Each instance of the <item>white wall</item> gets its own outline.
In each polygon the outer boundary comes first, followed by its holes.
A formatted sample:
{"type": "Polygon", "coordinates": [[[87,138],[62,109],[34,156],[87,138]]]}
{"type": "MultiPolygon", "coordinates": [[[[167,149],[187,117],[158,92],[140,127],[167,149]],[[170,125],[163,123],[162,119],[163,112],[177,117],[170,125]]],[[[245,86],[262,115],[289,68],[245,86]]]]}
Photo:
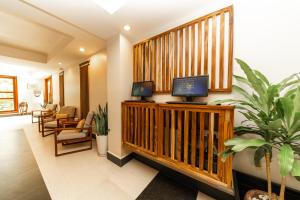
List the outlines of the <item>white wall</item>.
{"type": "MultiPolygon", "coordinates": [[[[107,88],[106,82],[107,82],[106,78],[107,60],[105,51],[101,51],[94,55],[89,58],[90,62],[88,74],[89,78],[89,102],[90,110],[96,110],[98,104],[104,106],[107,100],[106,90],[107,88]]],[[[76,106],[78,110],[77,113],[80,113],[80,76],[79,63],[68,67],[64,71],[65,105],[70,106],[76,106]]],[[[57,95],[59,101],[59,86],[58,86],[57,95]]],[[[56,82],[58,85],[58,78],[56,82]]]]}
{"type": "MultiPolygon", "coordinates": [[[[214,0],[205,5],[196,12],[172,22],[147,35],[152,36],[188,21],[214,11],[233,4],[234,6],[234,57],[243,59],[251,66],[261,71],[273,82],[277,82],[291,74],[300,71],[300,58],[299,54],[300,38],[300,14],[299,16],[300,1],[296,0],[283,1],[277,0],[242,0],[228,0],[222,1],[214,0]]],[[[250,150],[237,155],[234,160],[234,168],[243,172],[260,177],[265,177],[265,172],[264,168],[256,168],[253,163],[253,152],[250,150]]],[[[272,164],[272,177],[275,182],[280,182],[278,162],[275,154],[272,164]]],[[[208,98],[202,101],[206,101],[233,97],[237,97],[237,94],[213,94],[208,98]]],[[[175,99],[169,95],[157,95],[152,98],[158,102],[163,102],[175,99]]],[[[300,190],[300,184],[295,179],[290,177],[287,180],[287,186],[300,190]]],[[[243,118],[235,112],[235,125],[239,125],[243,118]]],[[[238,65],[234,62],[234,74],[242,74],[238,65]]],[[[140,41],[147,38],[139,38],[140,41]]]]}
{"type": "MultiPolygon", "coordinates": [[[[79,110],[80,106],[80,75],[79,66],[77,65],[66,68],[64,71],[64,83],[65,101],[65,105],[68,106],[74,106],[78,108],[79,110]]],[[[76,112],[79,113],[81,112],[76,112]]]]}
{"type": "Polygon", "coordinates": [[[109,119],[108,122],[110,130],[108,137],[108,151],[116,156],[120,158],[124,156],[127,152],[123,147],[121,141],[121,102],[125,100],[130,98],[130,91],[132,80],[132,45],[130,41],[121,34],[113,37],[108,40],[107,47],[108,64],[107,77],[107,95],[109,111],[108,115],[109,119]]]}
{"type": "Polygon", "coordinates": [[[33,89],[28,88],[28,84],[34,84],[37,88],[42,89],[43,85],[43,80],[41,79],[34,79],[30,77],[30,76],[26,74],[21,74],[23,75],[17,75],[18,87],[18,101],[19,103],[24,101],[28,103],[28,112],[30,112],[33,110],[40,110],[41,108],[41,106],[40,106],[43,102],[43,92],[39,97],[35,97],[33,91],[33,89]]]}
{"type": "Polygon", "coordinates": [[[105,50],[94,55],[90,58],[90,63],[88,75],[89,77],[89,102],[90,110],[96,110],[99,103],[102,106],[106,105],[107,99],[107,56],[105,50]]]}

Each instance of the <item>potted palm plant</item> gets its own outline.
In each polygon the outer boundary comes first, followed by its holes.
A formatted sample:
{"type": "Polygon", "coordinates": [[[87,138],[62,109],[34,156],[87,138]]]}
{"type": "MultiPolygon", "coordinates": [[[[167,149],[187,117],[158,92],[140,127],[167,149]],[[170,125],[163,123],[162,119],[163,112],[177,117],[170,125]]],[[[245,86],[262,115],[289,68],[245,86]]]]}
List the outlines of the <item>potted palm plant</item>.
{"type": "Polygon", "coordinates": [[[255,165],[259,168],[261,159],[265,158],[268,187],[268,193],[261,191],[256,191],[248,194],[244,199],[263,199],[267,197],[270,199],[277,199],[276,195],[272,193],[270,168],[270,164],[272,157],[272,152],[277,150],[280,169],[280,173],[282,177],[280,196],[280,200],[284,199],[285,180],[286,176],[290,174],[296,177],[300,176],[300,165],[299,160],[300,150],[299,146],[300,142],[300,90],[298,74],[293,74],[277,84],[271,84],[267,78],[259,71],[251,69],[246,63],[241,60],[237,59],[238,63],[245,74],[246,78],[239,76],[234,76],[238,83],[247,87],[248,91],[236,85],[233,86],[234,91],[242,95],[244,99],[229,99],[216,102],[221,103],[227,102],[236,106],[239,111],[246,119],[241,126],[235,127],[236,136],[232,139],[225,142],[226,150],[221,154],[224,161],[228,156],[242,151],[248,148],[255,149],[254,160],[255,165]],[[250,134],[255,137],[247,138],[240,137],[244,134],[250,134]]]}
{"type": "Polygon", "coordinates": [[[96,134],[96,138],[98,153],[101,156],[106,156],[107,150],[107,141],[108,143],[107,137],[109,129],[108,128],[108,109],[107,102],[105,106],[103,109],[99,103],[98,108],[98,109],[96,113],[95,114],[96,134]]]}

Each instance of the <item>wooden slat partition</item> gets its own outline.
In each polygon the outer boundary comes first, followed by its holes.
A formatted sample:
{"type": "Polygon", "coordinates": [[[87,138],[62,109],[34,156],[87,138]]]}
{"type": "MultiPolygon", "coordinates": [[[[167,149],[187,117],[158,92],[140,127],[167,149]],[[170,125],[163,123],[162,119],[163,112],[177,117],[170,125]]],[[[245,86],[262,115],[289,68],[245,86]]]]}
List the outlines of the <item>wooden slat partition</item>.
{"type": "Polygon", "coordinates": [[[232,86],[232,72],[233,50],[233,6],[229,6],[179,26],[134,45],[133,48],[133,82],[153,80],[155,84],[155,93],[169,93],[172,88],[172,79],[178,77],[182,77],[200,75],[209,75],[210,81],[209,88],[210,92],[231,92],[232,86]]]}
{"type": "Polygon", "coordinates": [[[205,177],[225,188],[232,188],[232,158],[227,159],[225,163],[221,162],[221,158],[217,155],[224,150],[224,141],[233,137],[233,114],[234,108],[230,106],[187,105],[172,104],[139,103],[137,102],[124,102],[122,105],[122,135],[123,143],[139,153],[143,152],[152,157],[151,158],[166,165],[170,165],[176,169],[185,173],[192,174],[194,178],[205,177]]]}
{"type": "Polygon", "coordinates": [[[139,103],[132,103],[128,104],[123,102],[122,107],[122,137],[123,143],[153,155],[157,155],[157,134],[158,112],[158,105],[156,104],[147,103],[143,104],[139,103]]]}

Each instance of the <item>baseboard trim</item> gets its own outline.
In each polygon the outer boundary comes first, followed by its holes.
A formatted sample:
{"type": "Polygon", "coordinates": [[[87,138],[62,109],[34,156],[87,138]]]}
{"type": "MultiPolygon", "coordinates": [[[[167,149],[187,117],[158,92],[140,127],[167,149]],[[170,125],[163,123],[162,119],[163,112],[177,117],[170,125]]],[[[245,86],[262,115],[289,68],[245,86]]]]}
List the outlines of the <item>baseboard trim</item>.
{"type": "Polygon", "coordinates": [[[180,173],[161,164],[135,153],[131,153],[133,154],[133,158],[141,162],[158,170],[170,179],[187,187],[193,190],[201,191],[201,192],[206,194],[218,200],[235,200],[235,196],[233,196],[223,191],[217,189],[205,183],[199,181],[190,177],[180,173]]]}
{"type": "Polygon", "coordinates": [[[107,159],[114,163],[120,167],[121,167],[131,160],[133,157],[133,155],[131,154],[129,154],[125,156],[122,158],[120,158],[110,152],[107,152],[107,159]]]}

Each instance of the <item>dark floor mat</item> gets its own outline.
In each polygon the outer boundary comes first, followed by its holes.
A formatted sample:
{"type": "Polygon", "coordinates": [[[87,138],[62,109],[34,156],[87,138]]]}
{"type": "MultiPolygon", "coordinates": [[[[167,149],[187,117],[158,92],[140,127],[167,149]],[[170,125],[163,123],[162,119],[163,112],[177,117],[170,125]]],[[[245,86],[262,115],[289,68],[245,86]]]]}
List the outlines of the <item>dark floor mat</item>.
{"type": "Polygon", "coordinates": [[[182,185],[171,180],[160,172],[150,183],[138,197],[137,200],[196,200],[197,196],[197,191],[193,190],[190,189],[182,185]]]}
{"type": "Polygon", "coordinates": [[[19,130],[11,131],[1,130],[0,135],[0,200],[49,200],[51,199],[39,169],[25,135],[23,131],[19,130]]]}

